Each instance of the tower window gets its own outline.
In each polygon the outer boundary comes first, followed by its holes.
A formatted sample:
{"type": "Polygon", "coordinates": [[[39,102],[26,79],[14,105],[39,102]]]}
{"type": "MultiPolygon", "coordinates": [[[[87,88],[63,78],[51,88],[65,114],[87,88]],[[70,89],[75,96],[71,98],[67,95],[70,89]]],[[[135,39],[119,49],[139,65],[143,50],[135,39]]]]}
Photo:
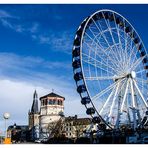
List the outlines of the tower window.
{"type": "Polygon", "coordinates": [[[56,105],[56,100],[53,100],[53,105],[56,105]]]}
{"type": "Polygon", "coordinates": [[[48,104],[51,105],[52,105],[52,100],[48,100],[48,104]]]}
{"type": "Polygon", "coordinates": [[[55,100],[55,104],[58,105],[58,100],[55,100]]]}

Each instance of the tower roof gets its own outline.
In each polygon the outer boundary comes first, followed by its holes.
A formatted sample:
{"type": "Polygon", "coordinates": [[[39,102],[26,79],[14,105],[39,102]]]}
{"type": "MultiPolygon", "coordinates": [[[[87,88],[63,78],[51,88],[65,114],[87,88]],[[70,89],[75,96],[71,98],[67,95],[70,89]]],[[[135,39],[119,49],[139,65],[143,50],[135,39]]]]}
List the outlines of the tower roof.
{"type": "Polygon", "coordinates": [[[36,89],[33,96],[33,101],[31,109],[31,113],[38,113],[39,112],[38,107],[38,101],[36,89]]]}
{"type": "Polygon", "coordinates": [[[44,96],[40,97],[40,101],[42,98],[50,97],[54,97],[63,98],[65,101],[65,98],[64,97],[59,95],[52,92],[53,93],[50,93],[44,96]]]}
{"type": "Polygon", "coordinates": [[[38,98],[38,96],[36,90],[35,91],[33,95],[33,98],[38,98]]]}

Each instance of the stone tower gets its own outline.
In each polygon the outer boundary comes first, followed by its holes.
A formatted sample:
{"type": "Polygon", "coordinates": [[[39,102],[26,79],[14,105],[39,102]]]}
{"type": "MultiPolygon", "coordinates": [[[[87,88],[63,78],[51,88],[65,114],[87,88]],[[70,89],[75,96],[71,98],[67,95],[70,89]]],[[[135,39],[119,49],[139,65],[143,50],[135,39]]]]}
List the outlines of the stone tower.
{"type": "Polygon", "coordinates": [[[40,98],[41,105],[40,108],[40,114],[39,118],[40,130],[40,138],[46,138],[50,135],[49,134],[48,128],[49,124],[55,122],[55,123],[62,117],[60,116],[64,116],[64,102],[65,98],[59,95],[52,92],[52,93],[46,95],[40,98]]]}
{"type": "Polygon", "coordinates": [[[38,96],[36,91],[35,89],[33,96],[33,104],[32,102],[31,112],[30,110],[28,114],[29,122],[29,129],[31,132],[31,139],[34,140],[39,138],[39,116],[38,101],[38,96]]]}

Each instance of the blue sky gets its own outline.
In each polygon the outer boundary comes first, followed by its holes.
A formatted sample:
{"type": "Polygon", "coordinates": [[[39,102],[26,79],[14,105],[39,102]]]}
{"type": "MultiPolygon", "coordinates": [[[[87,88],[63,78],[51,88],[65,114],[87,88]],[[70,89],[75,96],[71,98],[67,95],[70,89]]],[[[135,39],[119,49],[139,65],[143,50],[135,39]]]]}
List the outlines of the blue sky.
{"type": "MultiPolygon", "coordinates": [[[[71,63],[72,59],[72,55],[71,55],[73,40],[77,29],[82,20],[96,11],[102,9],[111,9],[119,13],[129,20],[129,21],[135,28],[141,37],[147,49],[148,49],[148,40],[147,36],[148,32],[148,5],[103,5],[99,4],[91,5],[70,5],[62,4],[56,5],[52,4],[46,5],[11,5],[0,5],[0,82],[0,89],[1,99],[4,103],[0,105],[1,121],[3,112],[11,112],[11,117],[10,124],[16,122],[19,124],[27,124],[27,113],[32,103],[32,96],[34,89],[37,89],[39,97],[51,92],[52,88],[57,93],[66,97],[65,106],[65,115],[72,115],[77,114],[80,116],[86,116],[84,107],[80,103],[80,98],[76,91],[76,87],[73,78],[73,73],[71,63]]],[[[0,124],[3,129],[3,120],[0,124]]]]}

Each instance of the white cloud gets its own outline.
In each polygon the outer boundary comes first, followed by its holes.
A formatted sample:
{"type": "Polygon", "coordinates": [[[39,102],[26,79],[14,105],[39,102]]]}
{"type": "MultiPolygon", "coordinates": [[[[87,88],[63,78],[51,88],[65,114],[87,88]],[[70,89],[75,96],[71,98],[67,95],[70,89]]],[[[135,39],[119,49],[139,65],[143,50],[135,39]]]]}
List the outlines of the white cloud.
{"type": "Polygon", "coordinates": [[[0,18],[12,18],[15,17],[9,14],[9,13],[5,11],[0,9],[0,18]]]}

